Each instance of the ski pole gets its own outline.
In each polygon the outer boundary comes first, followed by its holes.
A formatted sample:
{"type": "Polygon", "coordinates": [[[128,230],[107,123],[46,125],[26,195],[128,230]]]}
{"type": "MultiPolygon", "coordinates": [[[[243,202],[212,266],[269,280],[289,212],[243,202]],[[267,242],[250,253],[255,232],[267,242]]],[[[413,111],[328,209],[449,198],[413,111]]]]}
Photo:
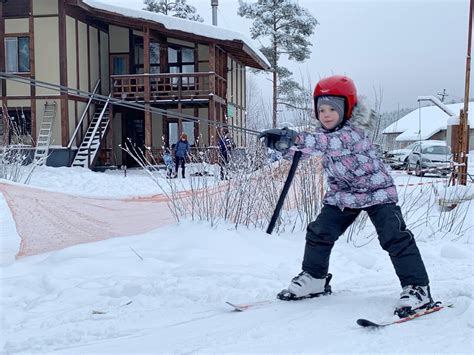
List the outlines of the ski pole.
{"type": "Polygon", "coordinates": [[[293,157],[292,163],[286,180],[274,211],[272,216],[268,227],[266,233],[271,235],[275,226],[285,199],[293,179],[300,159],[302,155],[302,151],[296,151],[293,157]]]}

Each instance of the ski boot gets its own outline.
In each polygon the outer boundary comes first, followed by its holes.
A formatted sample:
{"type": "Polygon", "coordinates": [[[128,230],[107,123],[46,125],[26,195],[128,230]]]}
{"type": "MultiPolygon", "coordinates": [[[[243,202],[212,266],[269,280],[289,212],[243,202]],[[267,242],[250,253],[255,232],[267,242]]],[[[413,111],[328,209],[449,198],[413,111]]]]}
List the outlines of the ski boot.
{"type": "Polygon", "coordinates": [[[418,311],[422,309],[429,309],[434,307],[440,303],[438,302],[434,302],[431,296],[430,290],[429,286],[418,286],[410,285],[404,286],[400,295],[400,299],[393,313],[401,318],[404,318],[414,314],[418,311]]]}
{"type": "Polygon", "coordinates": [[[278,299],[287,301],[294,300],[299,300],[309,298],[318,297],[324,295],[328,295],[332,293],[330,283],[333,274],[327,274],[326,278],[318,279],[313,277],[307,272],[303,271],[300,274],[293,278],[288,288],[281,291],[277,296],[278,299]]]}

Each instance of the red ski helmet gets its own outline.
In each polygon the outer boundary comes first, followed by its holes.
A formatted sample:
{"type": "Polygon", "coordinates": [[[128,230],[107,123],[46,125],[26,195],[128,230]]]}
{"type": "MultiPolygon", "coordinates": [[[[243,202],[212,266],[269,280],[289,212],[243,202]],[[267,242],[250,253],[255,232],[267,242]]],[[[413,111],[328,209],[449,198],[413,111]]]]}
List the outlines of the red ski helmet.
{"type": "Polygon", "coordinates": [[[314,100],[316,117],[318,120],[317,103],[318,97],[327,95],[341,97],[345,99],[345,114],[343,119],[347,120],[351,118],[353,109],[357,102],[357,93],[355,85],[353,81],[349,77],[341,75],[335,75],[320,80],[317,84],[314,91],[314,100]]]}

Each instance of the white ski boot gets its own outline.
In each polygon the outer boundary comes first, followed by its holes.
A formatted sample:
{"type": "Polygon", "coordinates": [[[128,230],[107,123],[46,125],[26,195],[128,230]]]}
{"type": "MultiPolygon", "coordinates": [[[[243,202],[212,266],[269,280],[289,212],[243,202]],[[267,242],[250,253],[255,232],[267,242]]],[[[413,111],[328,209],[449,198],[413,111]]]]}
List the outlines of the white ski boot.
{"type": "Polygon", "coordinates": [[[312,277],[309,273],[304,271],[300,273],[300,274],[293,278],[290,284],[287,289],[282,290],[276,297],[282,300],[297,300],[331,294],[331,287],[329,284],[333,275],[329,274],[324,278],[320,279],[312,277]]]}
{"type": "Polygon", "coordinates": [[[429,308],[433,303],[433,299],[432,299],[429,286],[420,286],[408,285],[404,286],[402,291],[394,313],[401,318],[403,318],[412,314],[416,313],[416,311],[420,309],[429,308]]]}

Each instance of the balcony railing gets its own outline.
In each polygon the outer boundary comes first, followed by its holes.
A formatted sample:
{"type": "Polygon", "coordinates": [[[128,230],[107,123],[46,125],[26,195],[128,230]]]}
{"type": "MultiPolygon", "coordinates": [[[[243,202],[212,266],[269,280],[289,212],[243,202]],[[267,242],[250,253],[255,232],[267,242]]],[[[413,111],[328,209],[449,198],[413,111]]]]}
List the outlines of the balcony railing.
{"type": "Polygon", "coordinates": [[[113,97],[118,99],[138,101],[147,101],[152,102],[157,101],[180,100],[209,99],[210,94],[225,99],[226,89],[226,80],[222,77],[212,72],[204,73],[198,72],[196,73],[173,73],[151,74],[113,75],[111,76],[113,91],[113,97]]]}

